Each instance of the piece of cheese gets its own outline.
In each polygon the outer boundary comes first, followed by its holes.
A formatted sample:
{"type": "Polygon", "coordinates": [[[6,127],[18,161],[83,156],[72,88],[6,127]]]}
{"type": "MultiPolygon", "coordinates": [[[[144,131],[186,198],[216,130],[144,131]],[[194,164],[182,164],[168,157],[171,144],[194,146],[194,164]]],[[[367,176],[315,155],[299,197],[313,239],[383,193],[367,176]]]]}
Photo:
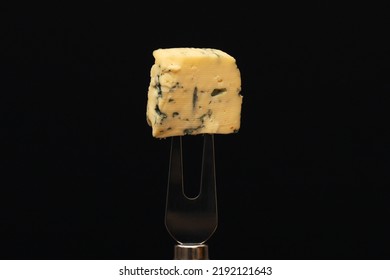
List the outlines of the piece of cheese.
{"type": "Polygon", "coordinates": [[[240,129],[242,101],[240,72],[233,57],[225,52],[217,49],[205,48],[166,48],[153,51],[155,62],[150,71],[150,80],[146,113],[147,122],[152,128],[152,137],[163,138],[177,136],[203,134],[223,134],[236,133],[240,129]]]}

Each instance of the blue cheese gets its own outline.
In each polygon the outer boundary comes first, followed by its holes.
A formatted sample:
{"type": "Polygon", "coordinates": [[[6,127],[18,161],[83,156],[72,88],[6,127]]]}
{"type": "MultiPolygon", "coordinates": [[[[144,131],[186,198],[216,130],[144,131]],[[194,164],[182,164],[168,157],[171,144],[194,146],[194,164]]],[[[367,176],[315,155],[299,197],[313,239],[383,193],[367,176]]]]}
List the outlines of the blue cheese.
{"type": "Polygon", "coordinates": [[[226,134],[239,132],[240,126],[242,101],[240,72],[237,66],[235,58],[221,50],[208,48],[169,48],[165,49],[158,49],[153,52],[155,62],[150,71],[150,80],[146,112],[147,123],[151,126],[153,137],[162,138],[177,136],[204,134],[226,134]]]}

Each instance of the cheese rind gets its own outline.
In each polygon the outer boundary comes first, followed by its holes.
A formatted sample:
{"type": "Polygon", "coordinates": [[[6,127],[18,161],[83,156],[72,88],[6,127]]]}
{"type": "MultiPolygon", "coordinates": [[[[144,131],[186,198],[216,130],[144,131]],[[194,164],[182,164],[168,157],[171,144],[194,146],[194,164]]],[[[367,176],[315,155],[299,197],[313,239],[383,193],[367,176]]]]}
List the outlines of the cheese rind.
{"type": "Polygon", "coordinates": [[[240,129],[242,101],[240,72],[233,57],[225,52],[217,49],[205,48],[168,48],[166,49],[158,49],[153,52],[155,62],[150,71],[150,82],[148,90],[148,98],[146,112],[147,123],[152,127],[152,136],[158,138],[177,136],[203,134],[223,134],[236,133],[240,129]]]}

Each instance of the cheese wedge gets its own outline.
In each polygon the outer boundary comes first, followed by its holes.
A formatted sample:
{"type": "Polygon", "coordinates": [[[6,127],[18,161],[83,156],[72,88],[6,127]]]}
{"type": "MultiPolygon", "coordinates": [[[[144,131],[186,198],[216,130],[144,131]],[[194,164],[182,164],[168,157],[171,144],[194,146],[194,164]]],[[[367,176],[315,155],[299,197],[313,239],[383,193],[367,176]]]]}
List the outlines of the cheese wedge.
{"type": "Polygon", "coordinates": [[[152,129],[152,136],[158,138],[177,136],[204,134],[228,134],[238,132],[240,128],[242,100],[241,89],[241,76],[234,57],[221,50],[208,48],[174,48],[158,49],[153,51],[155,62],[150,71],[150,80],[146,112],[147,123],[152,129]]]}

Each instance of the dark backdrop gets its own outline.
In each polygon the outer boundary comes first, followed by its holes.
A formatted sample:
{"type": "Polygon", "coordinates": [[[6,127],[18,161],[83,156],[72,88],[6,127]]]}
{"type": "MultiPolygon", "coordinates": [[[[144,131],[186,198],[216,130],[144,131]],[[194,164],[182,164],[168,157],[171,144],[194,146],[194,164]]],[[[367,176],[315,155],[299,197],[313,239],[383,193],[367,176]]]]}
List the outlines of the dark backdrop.
{"type": "MultiPolygon", "coordinates": [[[[234,56],[241,71],[243,101],[241,130],[236,134],[215,136],[219,221],[218,229],[207,243],[212,259],[390,259],[388,217],[390,213],[389,200],[389,126],[386,120],[390,91],[386,9],[372,5],[334,5],[324,1],[305,3],[288,1],[255,4],[233,3],[221,6],[189,2],[147,3],[145,8],[97,4],[90,6],[47,6],[3,11],[2,23],[0,89],[1,123],[0,192],[0,258],[5,259],[172,259],[174,242],[164,227],[164,214],[170,141],[153,139],[145,117],[150,68],[154,62],[152,51],[157,48],[186,46],[219,48],[234,56]]],[[[185,153],[187,157],[199,158],[200,149],[195,147],[185,153]]],[[[184,170],[198,170],[198,160],[189,161],[184,170]]],[[[189,177],[198,180],[198,173],[193,171],[189,177]]]]}

